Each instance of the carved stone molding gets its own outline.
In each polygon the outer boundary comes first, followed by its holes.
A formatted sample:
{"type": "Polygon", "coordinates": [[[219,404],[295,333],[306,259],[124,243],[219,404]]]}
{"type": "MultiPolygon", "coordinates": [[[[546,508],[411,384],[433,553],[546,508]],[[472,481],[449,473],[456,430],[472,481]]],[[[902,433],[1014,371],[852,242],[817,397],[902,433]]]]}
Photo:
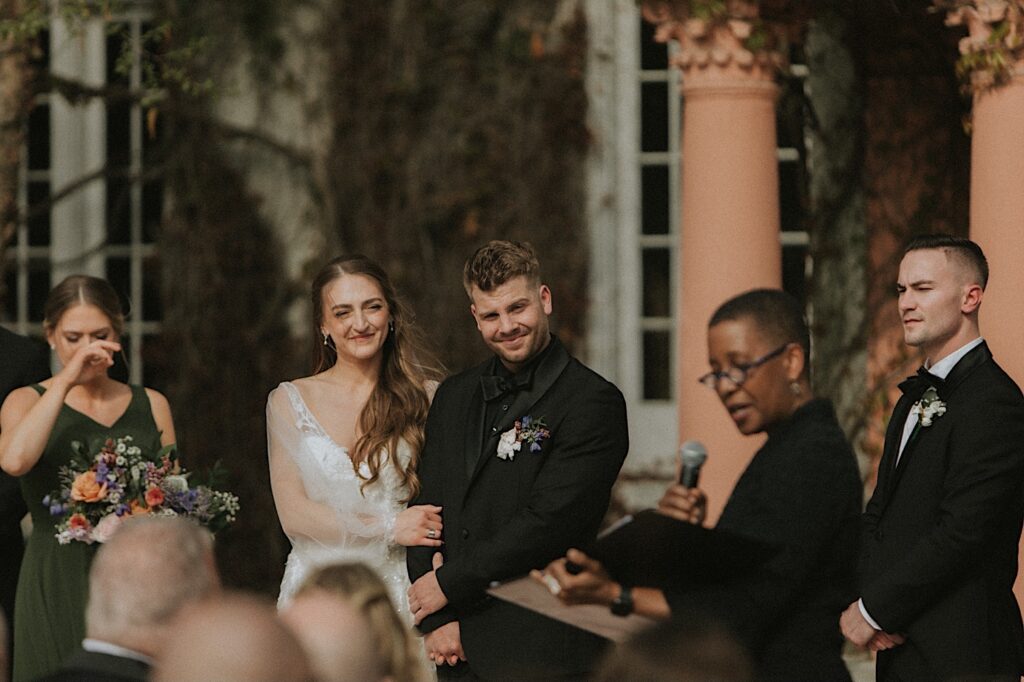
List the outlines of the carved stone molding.
{"type": "Polygon", "coordinates": [[[933,0],[933,6],[946,12],[946,24],[952,26],[966,26],[969,34],[959,41],[961,57],[958,63],[958,70],[974,92],[984,91],[1000,85],[1015,77],[1024,76],[1024,0],[933,0]]]}
{"type": "Polygon", "coordinates": [[[670,56],[670,64],[680,69],[683,75],[683,90],[706,83],[707,78],[771,82],[785,63],[785,58],[779,46],[784,44],[785,27],[778,22],[768,21],[761,17],[759,3],[752,0],[644,0],[641,7],[644,18],[656,26],[655,39],[660,42],[677,41],[680,48],[670,56]]]}

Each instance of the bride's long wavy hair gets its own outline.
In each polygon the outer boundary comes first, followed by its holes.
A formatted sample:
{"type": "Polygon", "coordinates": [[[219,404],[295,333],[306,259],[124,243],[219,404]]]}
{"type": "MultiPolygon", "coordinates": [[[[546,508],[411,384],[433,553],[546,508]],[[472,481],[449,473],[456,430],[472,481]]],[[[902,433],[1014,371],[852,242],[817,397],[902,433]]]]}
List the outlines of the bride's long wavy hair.
{"type": "Polygon", "coordinates": [[[418,494],[420,486],[416,472],[424,440],[424,427],[430,402],[426,389],[427,383],[439,380],[441,376],[439,365],[426,347],[414,324],[411,312],[398,297],[385,271],[377,263],[362,255],[346,255],[333,259],[323,267],[313,280],[311,291],[314,351],[313,372],[317,374],[334,366],[337,361],[336,348],[324,343],[321,331],[324,322],[323,291],[328,284],[345,275],[360,275],[374,280],[382,292],[390,317],[390,329],[381,350],[383,354],[379,379],[359,417],[358,423],[360,434],[351,453],[352,463],[362,489],[379,478],[384,453],[395,468],[408,494],[407,501],[418,494]],[[411,457],[406,467],[401,465],[398,455],[401,440],[406,441],[411,449],[411,457]],[[359,471],[364,461],[371,473],[366,477],[359,471]]]}

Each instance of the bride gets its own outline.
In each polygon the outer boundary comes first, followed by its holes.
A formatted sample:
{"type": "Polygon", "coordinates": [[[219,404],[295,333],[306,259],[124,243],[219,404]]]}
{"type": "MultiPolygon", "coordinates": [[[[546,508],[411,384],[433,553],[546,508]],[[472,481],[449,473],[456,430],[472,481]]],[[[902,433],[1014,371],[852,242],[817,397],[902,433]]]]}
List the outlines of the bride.
{"type": "Polygon", "coordinates": [[[411,626],[405,592],[408,587],[404,546],[441,546],[441,507],[426,505],[405,507],[419,489],[416,469],[424,435],[424,426],[437,373],[417,363],[424,354],[413,338],[410,319],[381,267],[362,255],[338,257],[325,266],[313,281],[311,293],[316,346],[313,376],[281,383],[268,397],[267,420],[270,475],[274,499],[282,527],[292,544],[280,590],[279,607],[286,605],[312,570],[328,563],[362,561],[376,570],[387,585],[394,605],[411,626]]]}

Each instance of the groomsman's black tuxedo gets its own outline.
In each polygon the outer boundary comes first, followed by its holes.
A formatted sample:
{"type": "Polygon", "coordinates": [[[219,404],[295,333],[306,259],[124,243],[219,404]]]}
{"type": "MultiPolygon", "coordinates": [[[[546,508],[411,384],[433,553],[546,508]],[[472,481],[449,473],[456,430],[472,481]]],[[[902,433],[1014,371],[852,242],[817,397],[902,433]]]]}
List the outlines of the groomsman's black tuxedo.
{"type": "Polygon", "coordinates": [[[900,398],[889,423],[876,488],[865,512],[861,567],[863,602],[869,614],[885,631],[905,634],[905,644],[878,654],[878,680],[1017,679],[1024,671],[1024,630],[1012,587],[1017,571],[1018,546],[1024,515],[1024,398],[1014,381],[996,364],[984,342],[964,356],[936,390],[948,409],[928,426],[918,425],[896,465],[896,458],[906,419],[917,397],[913,392],[900,398]]]}
{"type": "MultiPolygon", "coordinates": [[[[27,512],[17,480],[0,471],[0,603],[9,621],[12,617],[18,574],[23,553],[23,540],[19,522],[27,512]]],[[[0,405],[14,389],[43,380],[50,376],[49,357],[45,346],[0,327],[0,405]]]]}
{"type": "Polygon", "coordinates": [[[73,655],[59,670],[42,678],[36,682],[146,682],[152,667],[136,659],[104,653],[81,650],[73,655]]]}
{"type": "MultiPolygon", "coordinates": [[[[496,357],[445,381],[437,391],[427,420],[426,440],[419,467],[422,492],[410,503],[443,505],[444,564],[436,573],[449,605],[424,620],[420,628],[426,633],[457,619],[470,674],[487,680],[584,679],[604,647],[603,639],[485,595],[489,583],[521,576],[565,554],[570,547],[586,547],[594,538],[609,503],[610,491],[628,449],[625,403],[617,388],[571,357],[555,337],[530,365],[508,380],[520,390],[485,402],[481,377],[508,374],[496,357]],[[524,416],[543,420],[550,432],[538,452],[531,452],[528,443],[510,461],[497,458],[498,438],[524,416]]],[[[408,550],[408,570],[413,581],[429,571],[434,548],[415,547],[408,550]]]]}

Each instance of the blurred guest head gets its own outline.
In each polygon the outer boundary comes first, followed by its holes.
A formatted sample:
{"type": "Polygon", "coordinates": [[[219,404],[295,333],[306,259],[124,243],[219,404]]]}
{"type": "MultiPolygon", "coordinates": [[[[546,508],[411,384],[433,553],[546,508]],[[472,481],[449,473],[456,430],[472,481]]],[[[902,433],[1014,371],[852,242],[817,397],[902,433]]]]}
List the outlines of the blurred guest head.
{"type": "Polygon", "coordinates": [[[711,317],[708,328],[708,340],[710,371],[699,380],[717,393],[740,432],[747,435],[764,431],[785,420],[812,397],[809,378],[810,338],[799,301],[780,290],[760,289],[746,292],[723,303],[711,317]]]}
{"type": "Polygon", "coordinates": [[[512,373],[521,368],[546,347],[550,339],[548,318],[552,311],[552,294],[547,285],[541,283],[539,262],[533,248],[527,243],[495,240],[477,250],[464,266],[464,286],[472,302],[471,310],[484,343],[512,373]]]}
{"type": "Polygon", "coordinates": [[[638,635],[614,649],[598,668],[597,682],[745,682],[753,679],[753,669],[748,654],[726,630],[700,619],[692,621],[679,620],[657,626],[638,635]]]}
{"type": "Polygon", "coordinates": [[[414,681],[420,679],[423,668],[416,656],[417,641],[396,612],[385,585],[379,576],[366,565],[355,563],[323,567],[308,578],[282,616],[304,644],[316,670],[323,679],[338,682],[385,679],[414,681]]]}
{"type": "Polygon", "coordinates": [[[209,532],[190,521],[176,517],[149,517],[126,520],[99,549],[91,566],[88,602],[85,615],[87,637],[112,643],[150,656],[155,655],[175,614],[186,604],[208,597],[220,588],[214,560],[212,538],[209,532]]]}
{"type": "Polygon", "coordinates": [[[158,682],[207,682],[214,679],[220,682],[308,682],[314,678],[307,659],[298,641],[277,617],[275,608],[267,601],[249,595],[229,594],[190,606],[180,612],[157,659],[152,679],[158,682]]]}

